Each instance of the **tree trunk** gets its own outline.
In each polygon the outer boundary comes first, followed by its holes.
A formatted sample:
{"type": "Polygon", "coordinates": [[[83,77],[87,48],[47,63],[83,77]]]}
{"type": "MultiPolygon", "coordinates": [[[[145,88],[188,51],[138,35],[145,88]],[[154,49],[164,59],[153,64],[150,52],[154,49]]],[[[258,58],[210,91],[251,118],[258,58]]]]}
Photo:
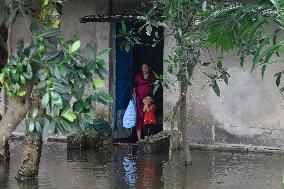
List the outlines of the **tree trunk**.
{"type": "Polygon", "coordinates": [[[9,103],[9,107],[3,118],[0,123],[1,127],[0,128],[0,146],[4,146],[7,141],[20,122],[24,119],[27,111],[27,109],[24,103],[23,103],[18,100],[14,100],[16,101],[10,101],[9,103]]]}
{"type": "Polygon", "coordinates": [[[11,159],[10,158],[9,144],[8,141],[6,141],[4,146],[1,148],[0,149],[0,161],[3,161],[11,159]]]}
{"type": "MultiPolygon", "coordinates": [[[[0,69],[1,69],[6,65],[7,61],[8,54],[7,49],[7,44],[8,30],[3,22],[0,27],[0,69]]],[[[7,140],[4,145],[3,147],[1,144],[0,149],[0,161],[4,161],[9,159],[10,155],[9,148],[9,144],[7,140]]],[[[4,90],[3,95],[3,97],[2,102],[4,106],[4,114],[2,115],[0,120],[2,120],[3,115],[6,113],[7,113],[8,107],[7,109],[8,101],[7,93],[4,90]]],[[[3,89],[3,86],[0,86],[0,93],[3,89]]]]}
{"type": "Polygon", "coordinates": [[[176,104],[173,108],[172,112],[171,125],[171,132],[170,139],[169,154],[169,160],[172,160],[173,151],[174,143],[173,145],[174,141],[174,128],[176,119],[176,115],[179,107],[181,103],[182,97],[183,96],[181,96],[176,104]]]}
{"type": "Polygon", "coordinates": [[[41,135],[36,132],[32,134],[31,134],[27,131],[26,130],[25,140],[24,138],[22,157],[20,168],[16,177],[16,179],[21,181],[30,180],[37,178],[38,174],[40,160],[42,148],[42,140],[41,135]]]}
{"type": "Polygon", "coordinates": [[[10,161],[4,161],[6,162],[1,162],[0,167],[0,172],[1,184],[1,188],[9,188],[10,182],[9,183],[10,179],[9,177],[10,169],[10,161]]]}
{"type": "Polygon", "coordinates": [[[182,134],[182,140],[184,153],[185,159],[185,166],[190,165],[191,165],[191,157],[190,153],[188,137],[187,120],[187,92],[188,84],[185,82],[181,82],[181,96],[180,113],[180,130],[182,134]]]}

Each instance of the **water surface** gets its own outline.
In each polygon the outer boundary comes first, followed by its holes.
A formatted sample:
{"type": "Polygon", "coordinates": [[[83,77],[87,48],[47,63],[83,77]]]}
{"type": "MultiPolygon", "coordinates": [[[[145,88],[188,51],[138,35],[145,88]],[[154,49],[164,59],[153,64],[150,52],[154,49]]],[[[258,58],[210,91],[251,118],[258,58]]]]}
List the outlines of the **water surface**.
{"type": "Polygon", "coordinates": [[[185,168],[182,162],[182,153],[175,153],[172,162],[168,163],[168,154],[164,153],[152,155],[145,155],[137,154],[135,147],[116,147],[107,150],[91,151],[67,151],[66,143],[48,143],[44,145],[38,180],[31,182],[18,183],[14,178],[18,169],[21,156],[21,142],[16,141],[10,143],[11,151],[11,158],[10,163],[4,164],[0,164],[0,189],[89,189],[97,188],[100,189],[140,189],[149,188],[158,189],[162,188],[167,189],[209,189],[213,188],[220,189],[275,189],[282,188],[282,175],[284,167],[284,157],[279,154],[266,154],[215,152],[213,151],[192,151],[193,166],[185,168]]]}

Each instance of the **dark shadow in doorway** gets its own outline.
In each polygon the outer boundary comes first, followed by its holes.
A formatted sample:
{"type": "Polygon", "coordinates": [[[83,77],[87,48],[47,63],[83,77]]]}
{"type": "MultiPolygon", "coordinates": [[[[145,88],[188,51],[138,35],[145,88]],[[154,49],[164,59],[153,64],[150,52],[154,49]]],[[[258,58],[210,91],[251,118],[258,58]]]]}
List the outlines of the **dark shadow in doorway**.
{"type": "MultiPolygon", "coordinates": [[[[154,36],[158,34],[161,39],[165,33],[162,27],[160,28],[153,28],[152,36],[148,36],[145,29],[141,31],[138,37],[141,39],[142,44],[136,44],[132,50],[131,55],[132,62],[131,67],[132,84],[135,77],[141,71],[141,67],[143,63],[147,63],[150,67],[152,71],[158,74],[163,74],[163,55],[164,41],[162,40],[154,47],[150,46],[153,42],[154,36]]],[[[163,116],[163,89],[159,88],[155,94],[154,98],[157,109],[156,115],[158,124],[160,124],[156,126],[160,129],[157,130],[162,130],[163,116]]],[[[131,137],[127,138],[120,138],[115,140],[115,143],[134,143],[137,141],[136,128],[132,128],[132,133],[131,137]]],[[[139,30],[143,23],[129,23],[126,25],[130,26],[136,30],[139,30]]]]}

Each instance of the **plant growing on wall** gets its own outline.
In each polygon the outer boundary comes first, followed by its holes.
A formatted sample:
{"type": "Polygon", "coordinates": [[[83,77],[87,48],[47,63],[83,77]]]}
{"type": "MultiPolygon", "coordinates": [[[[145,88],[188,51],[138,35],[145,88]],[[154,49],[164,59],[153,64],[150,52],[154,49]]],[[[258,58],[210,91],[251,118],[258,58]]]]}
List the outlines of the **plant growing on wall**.
{"type": "Polygon", "coordinates": [[[5,24],[8,29],[8,39],[7,43],[8,55],[8,61],[0,73],[0,79],[1,85],[5,91],[9,96],[9,108],[0,123],[0,144],[3,146],[10,136],[12,132],[25,117],[27,120],[27,131],[23,153],[22,164],[18,174],[18,179],[33,179],[37,174],[41,148],[41,140],[46,141],[49,134],[57,132],[64,134],[69,132],[74,129],[84,130],[86,125],[92,123],[93,118],[92,103],[96,101],[106,104],[112,101],[111,97],[101,90],[105,83],[104,77],[107,72],[105,66],[104,57],[109,53],[110,49],[105,49],[97,54],[95,49],[89,43],[86,47],[86,53],[82,53],[81,42],[77,37],[67,40],[60,36],[60,19],[62,12],[62,2],[57,0],[40,0],[39,11],[35,19],[34,10],[36,8],[30,1],[20,0],[5,1],[5,24]],[[11,53],[11,36],[13,35],[11,27],[18,15],[23,16],[31,40],[28,44],[21,40],[18,43],[15,52],[11,53]],[[28,26],[28,19],[32,17],[33,22],[28,26]],[[36,25],[35,21],[41,23],[36,25]]]}
{"type": "MultiPolygon", "coordinates": [[[[284,41],[283,43],[284,11],[284,2],[279,0],[261,0],[254,4],[244,2],[240,2],[235,5],[213,12],[202,24],[201,30],[205,33],[207,37],[203,44],[210,46],[214,45],[223,52],[229,51],[235,48],[239,48],[240,63],[242,67],[247,57],[253,57],[252,62],[251,71],[261,68],[261,76],[264,77],[267,66],[274,64],[282,64],[284,61],[279,55],[283,53],[284,41]],[[272,57],[278,57],[276,59],[272,57]]],[[[284,70],[279,70],[279,72],[275,74],[276,82],[275,82],[278,88],[280,85],[284,70]]],[[[284,87],[280,87],[280,91],[283,97],[284,87]]]]}

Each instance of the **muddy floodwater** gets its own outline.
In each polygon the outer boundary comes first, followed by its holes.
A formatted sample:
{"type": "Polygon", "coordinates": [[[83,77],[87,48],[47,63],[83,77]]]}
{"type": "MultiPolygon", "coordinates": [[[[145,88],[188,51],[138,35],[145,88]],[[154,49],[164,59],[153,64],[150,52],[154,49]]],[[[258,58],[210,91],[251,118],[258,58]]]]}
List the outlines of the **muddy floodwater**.
{"type": "Polygon", "coordinates": [[[0,164],[0,189],[91,189],[95,188],[102,189],[142,189],[147,188],[152,189],[209,189],[213,188],[220,189],[281,189],[282,185],[284,165],[284,156],[280,154],[235,153],[197,150],[192,151],[193,166],[185,168],[182,162],[182,153],[175,153],[172,162],[168,163],[168,154],[164,153],[152,155],[145,155],[137,154],[135,147],[119,146],[106,150],[92,151],[67,151],[66,143],[48,143],[44,145],[39,172],[39,178],[35,181],[30,182],[18,183],[14,178],[18,169],[21,156],[21,142],[16,141],[10,143],[11,151],[11,158],[10,163],[0,164]]]}

